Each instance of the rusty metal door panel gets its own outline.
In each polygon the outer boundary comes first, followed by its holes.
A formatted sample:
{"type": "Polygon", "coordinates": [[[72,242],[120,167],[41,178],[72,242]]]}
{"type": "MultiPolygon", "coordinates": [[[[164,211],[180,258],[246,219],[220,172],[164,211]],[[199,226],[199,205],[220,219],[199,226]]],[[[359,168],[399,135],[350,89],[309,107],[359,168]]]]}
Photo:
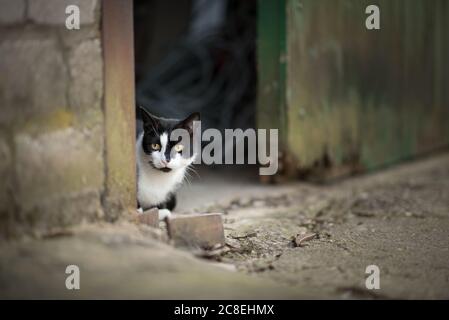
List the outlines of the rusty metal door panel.
{"type": "Polygon", "coordinates": [[[280,60],[285,56],[286,43],[285,14],[285,1],[258,0],[258,35],[257,44],[258,48],[257,52],[258,76],[258,108],[257,119],[259,128],[279,128],[285,126],[285,83],[286,79],[285,68],[285,61],[280,60]]]}
{"type": "MultiPolygon", "coordinates": [[[[276,21],[286,25],[286,84],[279,94],[285,97],[285,124],[281,128],[286,135],[285,152],[289,155],[296,170],[316,172],[325,178],[361,170],[368,170],[399,161],[449,145],[449,100],[447,86],[449,78],[449,2],[444,0],[427,1],[415,0],[375,1],[381,12],[381,30],[367,30],[365,26],[365,9],[373,1],[357,0],[285,0],[286,21],[276,21]]],[[[259,65],[259,73],[265,74],[266,65],[259,65]]],[[[260,41],[265,38],[263,29],[259,28],[260,41]]]]}

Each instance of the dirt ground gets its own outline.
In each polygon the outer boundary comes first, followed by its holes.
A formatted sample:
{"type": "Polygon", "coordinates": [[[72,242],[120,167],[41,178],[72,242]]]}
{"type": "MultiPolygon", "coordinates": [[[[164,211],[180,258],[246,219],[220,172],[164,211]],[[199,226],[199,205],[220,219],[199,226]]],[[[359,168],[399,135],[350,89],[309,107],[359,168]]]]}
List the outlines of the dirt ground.
{"type": "Polygon", "coordinates": [[[280,186],[262,186],[238,176],[205,173],[203,178],[194,180],[180,192],[180,210],[187,212],[223,212],[226,246],[212,251],[174,249],[167,241],[164,231],[136,225],[123,221],[113,224],[87,225],[57,233],[38,240],[30,239],[0,245],[0,298],[187,298],[191,299],[238,298],[327,298],[348,299],[352,298],[377,299],[449,298],[449,153],[397,166],[372,174],[337,181],[329,185],[313,185],[302,183],[292,183],[280,186]],[[79,265],[81,273],[81,290],[70,291],[65,288],[65,267],[69,264],[79,265]],[[380,290],[368,290],[365,286],[365,270],[368,265],[377,265],[380,270],[380,290]],[[311,235],[297,247],[295,241],[311,235]]]}

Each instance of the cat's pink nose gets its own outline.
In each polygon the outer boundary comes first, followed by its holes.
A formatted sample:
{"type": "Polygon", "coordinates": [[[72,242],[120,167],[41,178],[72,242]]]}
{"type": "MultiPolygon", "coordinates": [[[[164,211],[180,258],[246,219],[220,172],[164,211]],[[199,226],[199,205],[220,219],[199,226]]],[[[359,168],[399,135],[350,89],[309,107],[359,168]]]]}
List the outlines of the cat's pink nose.
{"type": "Polygon", "coordinates": [[[161,163],[165,166],[167,166],[168,162],[165,160],[161,160],[161,163]]]}

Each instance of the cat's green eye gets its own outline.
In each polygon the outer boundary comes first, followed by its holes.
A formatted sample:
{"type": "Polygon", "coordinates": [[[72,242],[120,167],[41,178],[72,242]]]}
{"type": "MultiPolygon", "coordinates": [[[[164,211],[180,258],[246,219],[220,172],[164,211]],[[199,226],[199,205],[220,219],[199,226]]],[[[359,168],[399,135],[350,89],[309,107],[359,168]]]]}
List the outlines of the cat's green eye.
{"type": "Polygon", "coordinates": [[[151,148],[154,150],[160,150],[160,145],[156,143],[152,143],[154,144],[151,144],[151,148]]]}
{"type": "Polygon", "coordinates": [[[181,152],[183,150],[184,146],[180,144],[178,144],[174,146],[175,151],[177,152],[181,152]]]}

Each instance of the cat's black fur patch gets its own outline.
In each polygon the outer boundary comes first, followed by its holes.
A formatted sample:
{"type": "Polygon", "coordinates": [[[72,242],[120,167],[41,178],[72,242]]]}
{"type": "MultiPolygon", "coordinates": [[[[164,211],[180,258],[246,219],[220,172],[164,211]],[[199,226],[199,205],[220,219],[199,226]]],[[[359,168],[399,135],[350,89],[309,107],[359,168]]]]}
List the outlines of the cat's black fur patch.
{"type": "MultiPolygon", "coordinates": [[[[170,194],[168,200],[165,202],[158,205],[157,206],[158,209],[167,209],[171,211],[175,208],[177,203],[176,196],[175,194],[170,194]]],[[[143,211],[149,210],[150,209],[154,207],[142,207],[140,203],[138,201],[138,207],[141,207],[143,211]]]]}
{"type": "Polygon", "coordinates": [[[159,210],[160,209],[167,209],[171,211],[175,208],[177,202],[176,199],[176,195],[174,194],[170,194],[169,199],[164,203],[157,206],[159,210]]]}

